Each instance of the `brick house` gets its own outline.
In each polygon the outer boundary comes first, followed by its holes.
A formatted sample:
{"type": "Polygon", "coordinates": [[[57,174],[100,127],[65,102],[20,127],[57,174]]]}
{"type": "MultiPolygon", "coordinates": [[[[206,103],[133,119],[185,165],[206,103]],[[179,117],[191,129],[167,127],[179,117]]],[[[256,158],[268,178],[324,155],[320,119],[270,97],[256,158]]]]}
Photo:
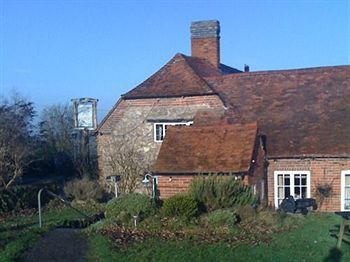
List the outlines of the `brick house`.
{"type": "Polygon", "coordinates": [[[134,141],[139,152],[147,156],[147,162],[153,174],[157,175],[160,197],[167,197],[172,194],[186,190],[190,180],[198,173],[217,173],[239,177],[254,188],[261,199],[276,208],[285,196],[292,195],[299,198],[315,197],[322,211],[350,210],[350,66],[337,66],[301,69],[252,72],[246,66],[243,72],[220,63],[220,26],[218,21],[200,21],[191,24],[191,56],[177,54],[155,74],[127,93],[123,95],[101,123],[97,131],[97,143],[101,176],[110,175],[103,148],[114,136],[123,141],[134,141]]]}

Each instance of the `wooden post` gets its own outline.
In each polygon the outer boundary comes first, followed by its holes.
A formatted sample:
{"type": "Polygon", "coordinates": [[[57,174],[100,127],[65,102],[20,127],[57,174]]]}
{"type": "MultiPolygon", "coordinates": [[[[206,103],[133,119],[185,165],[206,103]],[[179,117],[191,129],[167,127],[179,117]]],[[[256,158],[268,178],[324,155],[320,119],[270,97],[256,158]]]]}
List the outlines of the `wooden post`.
{"type": "Polygon", "coordinates": [[[343,217],[342,220],[340,227],[338,238],[337,244],[337,248],[340,249],[344,233],[345,225],[345,220],[343,217]]]}

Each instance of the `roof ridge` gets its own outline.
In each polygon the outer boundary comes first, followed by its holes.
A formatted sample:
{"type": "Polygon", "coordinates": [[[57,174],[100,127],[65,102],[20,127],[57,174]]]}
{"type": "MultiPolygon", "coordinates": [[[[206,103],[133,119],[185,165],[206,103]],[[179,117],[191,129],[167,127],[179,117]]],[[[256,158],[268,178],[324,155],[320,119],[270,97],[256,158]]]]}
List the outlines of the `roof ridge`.
{"type": "Polygon", "coordinates": [[[209,89],[215,94],[217,94],[216,90],[201,76],[199,74],[188,62],[188,58],[190,57],[180,53],[175,54],[177,55],[181,55],[184,59],[186,63],[186,64],[195,75],[204,82],[209,89]]]}
{"type": "Polygon", "coordinates": [[[193,68],[184,54],[176,53],[166,64],[140,84],[126,93],[122,95],[122,99],[130,99],[162,97],[175,97],[201,95],[217,95],[217,94],[205,79],[193,68]]]}
{"type": "Polygon", "coordinates": [[[283,75],[285,73],[292,73],[290,72],[297,73],[303,73],[313,71],[319,71],[333,69],[343,69],[350,68],[350,65],[339,65],[335,66],[322,66],[316,67],[302,68],[290,69],[270,70],[257,71],[249,72],[244,72],[232,74],[228,74],[220,76],[214,76],[204,77],[207,79],[213,79],[225,77],[225,78],[234,77],[238,77],[236,78],[242,77],[246,77],[260,75],[264,75],[279,74],[283,75]]]}
{"type": "Polygon", "coordinates": [[[127,95],[129,93],[136,89],[140,86],[141,86],[146,82],[153,78],[154,77],[160,72],[171,64],[172,64],[174,59],[175,59],[176,56],[181,55],[183,55],[180,53],[176,53],[174,57],[172,58],[158,70],[139,84],[127,92],[123,94],[121,94],[121,97],[123,97],[127,95]]]}

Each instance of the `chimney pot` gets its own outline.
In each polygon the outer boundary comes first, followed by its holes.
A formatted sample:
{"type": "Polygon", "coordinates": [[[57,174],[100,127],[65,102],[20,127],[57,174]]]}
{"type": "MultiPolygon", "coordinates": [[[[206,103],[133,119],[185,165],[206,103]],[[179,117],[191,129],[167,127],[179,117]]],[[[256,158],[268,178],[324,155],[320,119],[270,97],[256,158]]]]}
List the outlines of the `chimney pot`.
{"type": "Polygon", "coordinates": [[[245,64],[244,67],[244,72],[249,72],[250,70],[249,65],[245,64]]]}

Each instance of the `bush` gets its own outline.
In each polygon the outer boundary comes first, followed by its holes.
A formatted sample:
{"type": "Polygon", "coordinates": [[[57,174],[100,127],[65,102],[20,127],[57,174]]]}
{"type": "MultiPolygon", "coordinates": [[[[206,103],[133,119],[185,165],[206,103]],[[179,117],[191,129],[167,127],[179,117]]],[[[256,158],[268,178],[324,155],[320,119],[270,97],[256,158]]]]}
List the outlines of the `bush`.
{"type": "Polygon", "coordinates": [[[184,218],[188,220],[192,218],[198,214],[198,205],[196,200],[192,197],[188,195],[178,194],[177,194],[165,200],[163,206],[163,210],[162,210],[165,216],[176,217],[180,217],[184,218]]]}
{"type": "Polygon", "coordinates": [[[85,177],[81,179],[75,179],[71,181],[67,182],[67,183],[64,187],[64,191],[68,199],[78,201],[87,201],[89,200],[100,201],[104,198],[105,194],[104,189],[99,185],[98,181],[89,179],[88,177],[85,177]]]}
{"type": "MultiPolygon", "coordinates": [[[[33,208],[37,208],[38,203],[37,196],[39,190],[44,187],[53,192],[57,194],[59,190],[59,186],[55,184],[38,184],[36,185],[14,186],[6,189],[1,187],[0,192],[0,212],[4,213],[12,211],[18,211],[22,209],[33,208]]],[[[52,198],[47,194],[41,194],[41,204],[43,205],[48,202],[52,198]]]]}
{"type": "Polygon", "coordinates": [[[241,205],[243,206],[238,206],[235,210],[238,215],[240,221],[244,221],[244,222],[252,220],[256,218],[257,212],[255,208],[254,208],[250,205],[241,205]]]}
{"type": "Polygon", "coordinates": [[[228,210],[221,209],[208,213],[208,215],[204,217],[204,221],[205,225],[212,227],[227,226],[232,226],[237,223],[238,223],[238,217],[232,210],[228,210]]]}
{"type": "Polygon", "coordinates": [[[109,201],[106,206],[106,217],[108,218],[115,219],[120,222],[125,223],[131,219],[131,217],[137,215],[141,220],[155,212],[155,205],[149,197],[145,195],[137,193],[128,194],[122,195],[109,201]]]}
{"type": "Polygon", "coordinates": [[[243,205],[252,205],[257,203],[257,199],[253,193],[250,187],[246,186],[239,180],[237,180],[233,177],[221,177],[215,176],[203,177],[203,176],[194,179],[191,183],[189,189],[190,194],[205,208],[205,211],[211,211],[215,210],[220,209],[230,208],[243,205]]]}

